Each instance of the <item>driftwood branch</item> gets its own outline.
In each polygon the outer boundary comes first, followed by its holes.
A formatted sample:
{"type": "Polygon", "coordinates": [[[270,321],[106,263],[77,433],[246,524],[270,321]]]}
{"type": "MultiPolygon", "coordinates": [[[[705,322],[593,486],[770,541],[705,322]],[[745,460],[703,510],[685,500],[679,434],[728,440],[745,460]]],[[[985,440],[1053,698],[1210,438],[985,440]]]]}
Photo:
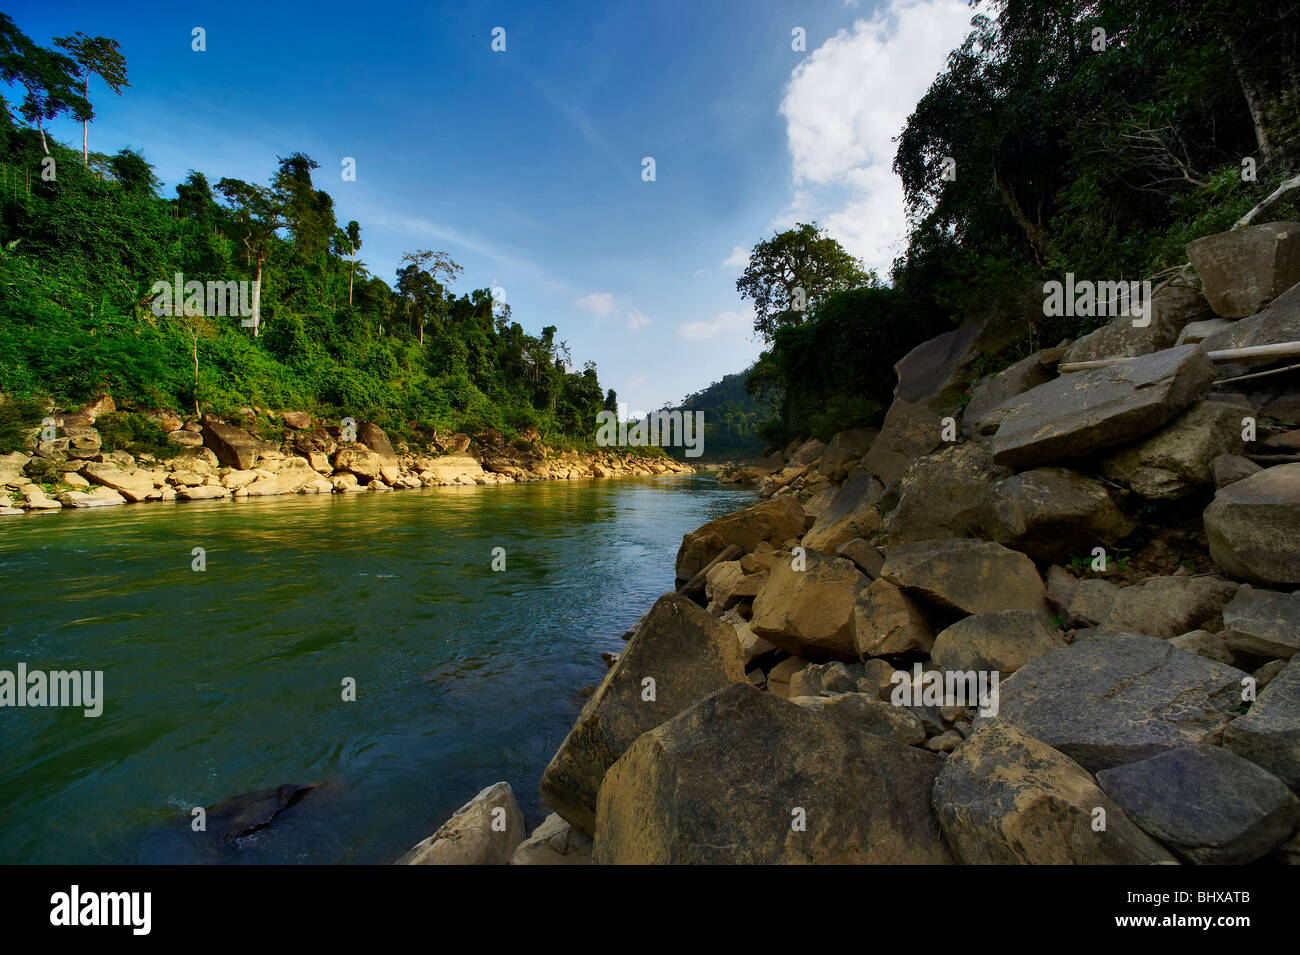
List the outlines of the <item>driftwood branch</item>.
{"type": "MultiPolygon", "coordinates": [[[[1207,357],[1213,362],[1263,363],[1283,358],[1300,357],[1300,341],[1225,349],[1206,352],[1207,357]]],[[[1065,374],[1107,367],[1132,361],[1133,357],[1124,357],[1067,363],[1058,366],[1058,373],[1065,374]]]]}
{"type": "Polygon", "coordinates": [[[1232,228],[1234,230],[1251,225],[1257,215],[1283,195],[1300,187],[1300,175],[1281,182],[1278,188],[1234,224],[1232,228]]]}

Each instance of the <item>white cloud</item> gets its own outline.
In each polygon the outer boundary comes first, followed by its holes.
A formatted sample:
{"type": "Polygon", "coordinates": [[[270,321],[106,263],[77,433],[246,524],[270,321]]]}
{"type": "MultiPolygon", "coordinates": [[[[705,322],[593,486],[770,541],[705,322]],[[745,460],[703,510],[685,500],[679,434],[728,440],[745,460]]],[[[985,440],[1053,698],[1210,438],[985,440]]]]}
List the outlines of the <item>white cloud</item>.
{"type": "Polygon", "coordinates": [[[651,319],[638,309],[631,309],[626,316],[626,326],[629,331],[636,331],[645,326],[651,323],[651,319]]]}
{"type": "Polygon", "coordinates": [[[749,258],[749,251],[738,245],[735,245],[732,252],[722,264],[722,268],[733,269],[742,269],[748,264],[749,258]]]}
{"type": "Polygon", "coordinates": [[[684,323],[678,329],[680,338],[696,341],[734,340],[744,339],[753,329],[753,312],[729,310],[719,313],[714,319],[684,323]]]}
{"type": "Polygon", "coordinates": [[[902,188],[890,169],[896,146],[892,139],[900,133],[912,109],[969,31],[971,13],[966,0],[891,0],[870,18],[856,21],[851,30],[842,30],[806,57],[793,72],[780,108],[786,120],[795,192],[790,205],[776,220],[778,229],[816,217],[851,253],[884,272],[900,248],[906,232],[902,188]]]}
{"type": "Polygon", "coordinates": [[[602,316],[608,315],[613,310],[615,303],[614,297],[611,293],[603,292],[595,292],[577,299],[575,304],[586,311],[602,316]]]}

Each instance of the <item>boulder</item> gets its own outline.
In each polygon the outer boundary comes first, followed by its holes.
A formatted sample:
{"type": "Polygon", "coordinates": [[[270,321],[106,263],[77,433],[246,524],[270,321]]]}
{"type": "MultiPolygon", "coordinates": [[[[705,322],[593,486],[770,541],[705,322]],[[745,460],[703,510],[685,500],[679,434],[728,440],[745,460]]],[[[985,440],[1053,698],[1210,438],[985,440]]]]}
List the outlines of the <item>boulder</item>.
{"type": "Polygon", "coordinates": [[[1259,694],[1247,713],[1229,723],[1223,735],[1223,743],[1231,751],[1251,761],[1284,781],[1291,789],[1300,791],[1300,658],[1292,657],[1281,672],[1275,676],[1259,694]]]}
{"type": "Polygon", "coordinates": [[[1142,634],[1168,639],[1200,628],[1215,632],[1223,629],[1223,611],[1237,592],[1237,584],[1214,577],[1170,576],[1150,580],[1139,585],[1119,589],[1109,612],[1097,625],[1101,631],[1142,634]]]}
{"type": "Polygon", "coordinates": [[[332,455],[338,446],[332,435],[322,427],[311,431],[301,432],[293,436],[293,447],[298,454],[307,455],[312,452],[320,452],[327,456],[332,455]]]}
{"type": "Polygon", "coordinates": [[[880,527],[880,516],[874,504],[878,498],[878,492],[873,494],[873,486],[878,489],[868,474],[860,474],[844,483],[831,502],[803,537],[801,545],[808,549],[832,553],[842,544],[854,538],[869,536],[880,527]]]}
{"type": "Polygon", "coordinates": [[[428,469],[434,483],[449,485],[456,484],[478,484],[486,477],[479,461],[465,453],[451,453],[432,460],[428,469]]]}
{"type": "Polygon", "coordinates": [[[930,653],[933,666],[944,671],[983,671],[998,670],[1002,677],[1007,677],[1033,658],[1067,645],[1064,635],[1046,622],[1040,614],[1023,610],[1006,610],[969,616],[946,628],[935,639],[930,653]]]}
{"type": "MultiPolygon", "coordinates": [[[[818,472],[824,477],[833,482],[842,481],[848,472],[868,451],[879,432],[874,429],[851,429],[835,434],[822,453],[818,466],[818,472]]],[[[778,465],[777,470],[783,465],[778,465]]]]}
{"type": "Polygon", "coordinates": [[[92,427],[84,426],[80,427],[68,425],[64,428],[64,432],[67,437],[68,445],[67,449],[69,457],[83,459],[88,458],[98,453],[102,446],[102,439],[98,430],[92,427]]]}
{"type": "Polygon", "coordinates": [[[788,496],[761,502],[745,509],[713,519],[695,531],[685,534],[676,556],[676,576],[679,583],[689,580],[728,546],[734,544],[745,553],[755,550],[760,541],[778,546],[787,539],[800,537],[806,529],[804,512],[797,501],[788,496]]]}
{"type": "Polygon", "coordinates": [[[942,441],[942,423],[939,416],[925,407],[896,398],[886,413],[880,433],[860,463],[864,469],[880,478],[882,484],[886,486],[900,480],[914,461],[936,449],[942,441]]]}
{"type": "Polygon", "coordinates": [[[938,452],[918,459],[908,469],[901,480],[897,505],[889,514],[884,524],[886,544],[898,544],[913,541],[982,536],[991,523],[994,467],[988,451],[980,444],[967,443],[948,447],[938,452]]]}
{"type": "Polygon", "coordinates": [[[1290,836],[1300,818],[1300,802],[1279,779],[1247,760],[1219,746],[1194,745],[1171,750],[1145,760],[1103,770],[1096,775],[1099,786],[1139,826],[1189,863],[1204,865],[1242,865],[1261,859],[1290,836]]]}
{"type": "Polygon", "coordinates": [[[1205,294],[1216,314],[1228,318],[1242,318],[1254,315],[1267,303],[1300,281],[1300,222],[1283,221],[1245,227],[1203,237],[1188,243],[1186,250],[1190,261],[1205,289],[1205,294]]]}
{"type": "Polygon", "coordinates": [[[1218,350],[1290,342],[1300,340],[1300,283],[1289,288],[1261,311],[1251,316],[1234,322],[1228,327],[1208,335],[1201,345],[1208,350],[1218,350]]]}
{"type": "Polygon", "coordinates": [[[508,782],[498,782],[482,790],[430,836],[409,850],[397,863],[406,865],[506,865],[525,837],[524,819],[508,782]]]}
{"type": "Polygon", "coordinates": [[[999,543],[1044,562],[1067,561],[1077,554],[1088,553],[1096,546],[1112,546],[1131,534],[1138,526],[1119,509],[1103,482],[1063,468],[1043,467],[1023,472],[999,482],[991,491],[992,505],[990,536],[999,543]]]}
{"type": "Polygon", "coordinates": [[[260,477],[246,486],[247,495],[251,497],[296,493],[309,483],[318,479],[320,475],[302,458],[295,457],[287,460],[281,470],[271,475],[260,477]]]}
{"type": "Polygon", "coordinates": [[[743,600],[755,598],[765,584],[768,577],[767,573],[745,574],[739,561],[726,561],[715,565],[707,574],[705,590],[710,613],[720,614],[743,600]]]}
{"type": "Polygon", "coordinates": [[[884,560],[883,554],[873,545],[864,539],[856,538],[842,544],[836,549],[836,553],[853,561],[861,571],[874,579],[878,577],[884,560]]]}
{"type": "Polygon", "coordinates": [[[516,849],[510,860],[510,865],[590,865],[592,861],[592,839],[579,832],[556,813],[551,813],[516,849]]]}
{"type": "Polygon", "coordinates": [[[1232,322],[1226,319],[1217,318],[1189,322],[1182,330],[1175,341],[1174,345],[1192,344],[1202,342],[1210,336],[1224,329],[1231,327],[1232,322]]]}
{"type": "Polygon", "coordinates": [[[281,419],[286,426],[297,431],[303,431],[311,428],[312,424],[312,420],[310,415],[304,412],[292,411],[284,411],[281,415],[281,419]]]}
{"type": "Polygon", "coordinates": [[[357,441],[365,446],[378,455],[383,465],[395,465],[399,463],[398,457],[386,433],[378,426],[371,422],[367,422],[361,425],[357,433],[357,441]]]}
{"type": "Polygon", "coordinates": [[[1060,358],[1060,349],[1051,349],[1050,353],[1038,352],[1013,364],[995,375],[984,379],[972,389],[970,400],[962,412],[962,434],[969,438],[975,438],[980,433],[977,427],[978,422],[1001,403],[1055,378],[1054,367],[1060,358]]]}
{"type": "Polygon", "coordinates": [[[861,675],[859,666],[855,665],[853,669],[841,661],[833,661],[825,664],[810,664],[792,675],[789,682],[791,698],[838,694],[855,691],[857,680],[861,675]]]}
{"type": "Polygon", "coordinates": [[[796,656],[791,656],[772,667],[767,674],[766,680],[769,692],[783,699],[787,699],[791,696],[790,691],[790,684],[796,675],[809,665],[806,659],[796,656]]]}
{"type": "Polygon", "coordinates": [[[590,834],[594,830],[597,793],[606,771],[639,735],[664,722],[713,691],[745,680],[744,667],[734,628],[717,620],[684,596],[669,593],[657,601],[583,710],[542,776],[540,791],[546,803],[580,831],[590,834]]]}
{"type": "Polygon", "coordinates": [[[884,579],[877,579],[861,591],[854,602],[852,616],[854,643],[858,655],[864,658],[895,655],[912,652],[929,653],[934,641],[933,631],[925,614],[919,605],[898,587],[884,579]]]}
{"type": "Polygon", "coordinates": [[[1248,585],[1240,588],[1231,601],[1222,611],[1226,643],[1235,651],[1242,654],[1267,659],[1290,659],[1300,652],[1300,593],[1291,594],[1255,589],[1248,585]]]}
{"type": "Polygon", "coordinates": [[[881,578],[927,601],[964,614],[982,613],[1008,609],[1032,610],[1053,617],[1046,600],[1045,588],[1032,561],[1024,555],[993,542],[976,540],[953,540],[910,543],[888,548],[881,578]]]}
{"type": "Polygon", "coordinates": [[[1229,454],[1220,454],[1211,461],[1211,471],[1215,487],[1221,489],[1246,478],[1250,477],[1263,470],[1262,466],[1249,459],[1239,455],[1229,454]]]}
{"type": "Polygon", "coordinates": [[[600,790],[593,856],[599,864],[873,864],[942,864],[952,861],[926,800],[941,765],[939,757],[875,734],[847,728],[841,722],[742,684],[717,692],[639,738],[609,771],[600,790]]]}
{"type": "Polygon", "coordinates": [[[218,485],[203,485],[195,487],[181,487],[176,490],[176,496],[178,500],[202,500],[223,498],[229,496],[231,492],[225,488],[218,485]]]}
{"type": "Polygon", "coordinates": [[[1191,321],[1211,317],[1210,305],[1200,291],[1191,287],[1170,285],[1153,295],[1150,322],[1147,326],[1135,326],[1133,316],[1121,314],[1105,325],[1083,336],[1066,349],[1062,361],[1066,363],[1145,355],[1175,345],[1182,329],[1191,321]]]}
{"type": "Polygon", "coordinates": [[[66,491],[57,495],[57,499],[64,507],[82,508],[121,505],[126,503],[126,499],[120,494],[110,488],[101,486],[90,492],[74,491],[66,491]]]}
{"type": "Polygon", "coordinates": [[[1197,345],[1163,350],[1108,367],[1073,373],[1034,388],[994,409],[982,422],[998,425],[991,442],[995,463],[1017,468],[1027,468],[1061,459],[1086,456],[1107,448],[1126,444],[1156,430],[1177,415],[1209,386],[1216,375],[1212,364],[1197,345]]]}
{"type": "Polygon", "coordinates": [[[218,837],[229,846],[237,846],[242,838],[264,829],[283,813],[299,803],[312,791],[320,787],[319,783],[297,784],[290,783],[254,792],[241,794],[228,798],[206,810],[206,831],[218,837]]]}
{"type": "Polygon", "coordinates": [[[739,642],[743,664],[747,668],[753,664],[755,660],[777,649],[772,643],[754,633],[749,621],[745,620],[734,624],[739,642]]]}
{"type": "Polygon", "coordinates": [[[933,791],[933,806],[947,841],[958,861],[965,864],[1156,864],[1176,862],[1166,850],[1144,833],[1099,789],[1090,774],[1074,760],[1003,720],[984,718],[944,764],[933,791]],[[1099,831],[1093,829],[1094,811],[1099,808],[1105,811],[1106,827],[1099,831]]]}
{"type": "Polygon", "coordinates": [[[1271,467],[1219,490],[1203,516],[1211,557],[1229,576],[1270,585],[1300,585],[1300,462],[1271,467]]]}
{"type": "Polygon", "coordinates": [[[135,502],[144,500],[154,489],[153,481],[146,473],[138,470],[130,473],[112,465],[104,463],[88,462],[83,467],[81,473],[92,483],[106,487],[118,493],[128,501],[135,502]]]}
{"type": "Polygon", "coordinates": [[[1244,409],[1239,405],[1215,400],[1202,400],[1194,403],[1184,413],[1158,432],[1139,442],[1121,449],[1101,459],[1101,471],[1106,477],[1128,486],[1142,497],[1150,499],[1170,499],[1177,498],[1214,483],[1213,461],[1220,455],[1237,455],[1245,448],[1242,437],[1244,409]]]}
{"type": "Polygon", "coordinates": [[[371,450],[353,445],[348,445],[339,448],[334,454],[333,463],[335,470],[349,472],[363,484],[378,479],[383,464],[379,455],[371,450]]]}
{"type": "Polygon", "coordinates": [[[1236,659],[1222,633],[1211,633],[1205,630],[1195,630],[1169,639],[1170,644],[1182,650],[1226,664],[1234,664],[1236,659]]]}
{"type": "Polygon", "coordinates": [[[908,745],[921,745],[926,739],[925,726],[917,716],[906,708],[894,706],[880,699],[875,692],[843,692],[831,695],[791,696],[790,702],[814,711],[828,719],[837,722],[848,731],[871,733],[908,745]]]}
{"type": "Polygon", "coordinates": [[[1077,627],[1096,627],[1108,616],[1116,601],[1120,588],[1116,585],[1104,580],[1088,579],[1080,582],[1071,601],[1066,614],[1071,625],[1077,627]]]}
{"type": "Polygon", "coordinates": [[[967,391],[977,359],[984,354],[993,354],[1022,336],[1028,324],[1015,320],[1015,315],[992,311],[984,317],[966,320],[957,328],[921,343],[910,350],[895,366],[897,381],[894,393],[895,399],[923,406],[936,413],[947,413],[953,410],[959,398],[967,391]]]}
{"type": "Polygon", "coordinates": [[[773,569],[767,582],[754,601],[751,625],[754,633],[766,639],[779,648],[813,661],[836,659],[851,661],[857,660],[853,629],[854,603],[859,593],[867,587],[869,581],[850,560],[807,550],[804,570],[794,570],[794,561],[788,558],[773,569]]]}
{"type": "Polygon", "coordinates": [[[202,434],[205,446],[213,452],[221,464],[238,469],[251,469],[256,465],[262,449],[262,443],[245,431],[219,421],[209,416],[205,416],[202,425],[202,434]]]}
{"type": "Polygon", "coordinates": [[[1180,746],[1219,742],[1240,696],[1243,671],[1176,649],[1165,640],[1141,635],[1109,635],[1081,641],[1030,660],[1000,686],[1000,717],[1094,771],[1143,759],[1180,746]]]}

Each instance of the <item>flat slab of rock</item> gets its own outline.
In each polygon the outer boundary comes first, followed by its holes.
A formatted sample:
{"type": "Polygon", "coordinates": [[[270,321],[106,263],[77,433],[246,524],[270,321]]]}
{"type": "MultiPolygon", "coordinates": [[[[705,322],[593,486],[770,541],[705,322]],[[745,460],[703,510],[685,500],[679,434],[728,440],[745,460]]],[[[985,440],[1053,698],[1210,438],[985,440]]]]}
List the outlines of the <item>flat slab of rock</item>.
{"type": "Polygon", "coordinates": [[[122,505],[126,503],[126,499],[120,494],[107,487],[98,487],[93,492],[68,491],[60,493],[57,497],[60,503],[67,507],[80,508],[122,505]]]}
{"type": "Polygon", "coordinates": [[[983,613],[1009,609],[1032,610],[1053,617],[1047,604],[1045,588],[1032,561],[1025,555],[989,541],[972,540],[910,542],[888,548],[880,577],[925,600],[965,614],[983,613]]]}
{"type": "Polygon", "coordinates": [[[1203,284],[1206,295],[1216,314],[1228,318],[1242,318],[1254,315],[1263,306],[1300,280],[1300,222],[1280,221],[1251,226],[1206,236],[1188,243],[1186,250],[1192,265],[1203,284]]]}
{"type": "Polygon", "coordinates": [[[748,686],[734,686],[715,694],[639,738],[608,773],[600,792],[593,859],[600,864],[942,864],[952,862],[927,801],[941,762],[937,756],[872,733],[846,729],[840,722],[748,686]]]}
{"type": "Polygon", "coordinates": [[[1155,864],[1176,862],[1171,854],[1139,829],[1097,786],[1088,772],[1073,760],[1001,719],[981,720],[969,738],[959,746],[945,764],[933,791],[933,805],[946,837],[958,860],[965,864],[1155,864]],[[1093,831],[1094,809],[1106,810],[1106,830],[1093,831]]]}
{"type": "Polygon", "coordinates": [[[1102,482],[1063,468],[1045,467],[1022,472],[999,482],[991,493],[993,521],[988,521],[990,534],[996,541],[1045,562],[1069,560],[1074,554],[1089,553],[1096,546],[1112,546],[1133,532],[1137,525],[1121,511],[1102,482]]]}
{"type": "Polygon", "coordinates": [[[405,865],[506,865],[526,835],[524,820],[508,782],[498,782],[482,790],[430,836],[409,850],[397,863],[405,865]]]}
{"type": "Polygon", "coordinates": [[[760,541],[777,546],[791,538],[799,538],[806,529],[806,520],[801,505],[790,496],[782,496],[711,520],[693,532],[685,534],[676,558],[676,576],[679,582],[688,581],[729,545],[736,544],[745,553],[755,550],[760,541]]]}
{"type": "Polygon", "coordinates": [[[1229,327],[1208,335],[1201,345],[1209,350],[1214,350],[1282,343],[1300,340],[1300,283],[1284,292],[1260,312],[1232,323],[1229,327]]]}
{"type": "Polygon", "coordinates": [[[858,657],[854,636],[854,606],[858,596],[871,583],[852,561],[809,550],[804,554],[804,570],[796,570],[793,559],[786,559],[772,569],[767,582],[754,600],[751,626],[754,633],[786,651],[814,661],[840,660],[855,661],[858,657]]]}
{"type": "Polygon", "coordinates": [[[1107,324],[1079,338],[1066,349],[1062,360],[1068,363],[1120,357],[1136,357],[1176,345],[1180,331],[1190,320],[1212,317],[1210,305],[1197,288],[1170,285],[1152,297],[1150,324],[1135,327],[1132,315],[1119,315],[1107,324]]]}
{"type": "Polygon", "coordinates": [[[839,721],[841,725],[853,732],[867,732],[886,737],[907,745],[921,745],[926,739],[925,725],[912,711],[880,699],[878,693],[862,692],[845,692],[832,695],[792,696],[790,702],[818,712],[826,718],[839,721]]]}
{"type": "Polygon", "coordinates": [[[231,491],[221,486],[207,485],[191,487],[181,487],[176,490],[177,500],[204,500],[224,498],[230,495],[231,491]]]}
{"type": "Polygon", "coordinates": [[[1230,576],[1259,583],[1277,585],[1300,585],[1300,462],[1271,467],[1220,489],[1203,515],[1211,557],[1230,576]]]}
{"type": "Polygon", "coordinates": [[[510,865],[592,865],[592,839],[577,831],[558,814],[552,813],[535,829],[533,833],[516,848],[510,859],[510,865]]]}
{"type": "Polygon", "coordinates": [[[1040,613],[1022,610],[1008,610],[973,615],[962,619],[936,636],[930,658],[937,669],[949,671],[999,671],[1003,677],[1009,676],[1030,660],[1045,653],[1068,646],[1063,633],[1047,623],[1040,613]]]}
{"type": "MultiPolygon", "coordinates": [[[[1051,380],[1054,376],[1053,370],[1043,359],[1048,356],[1042,351],[1017,362],[995,375],[980,382],[971,392],[971,399],[962,412],[962,434],[973,438],[979,433],[977,427],[979,421],[1003,402],[1051,380]]],[[[1050,350],[1057,361],[1061,357],[1059,350],[1050,350]]]]}
{"type": "Polygon", "coordinates": [[[1292,789],[1300,792],[1300,658],[1293,657],[1283,670],[1268,683],[1246,714],[1232,721],[1224,732],[1224,745],[1234,752],[1255,763],[1281,779],[1292,789]]]}
{"type": "Polygon", "coordinates": [[[108,488],[120,494],[127,500],[133,502],[143,501],[154,489],[153,480],[142,471],[128,472],[109,463],[88,462],[81,468],[81,473],[91,482],[108,488]]]}
{"type": "Polygon", "coordinates": [[[1150,499],[1175,499],[1214,483],[1212,463],[1221,454],[1240,454],[1245,447],[1242,439],[1243,419],[1250,411],[1238,405],[1218,400],[1202,400],[1194,403],[1182,414],[1161,430],[1141,441],[1112,453],[1101,461],[1101,472],[1112,480],[1127,485],[1142,497],[1150,499]]]}
{"type": "Polygon", "coordinates": [[[1000,717],[1094,771],[1144,759],[1170,749],[1200,743],[1218,743],[1234,713],[1228,709],[1240,702],[1244,671],[1174,648],[1166,640],[1136,635],[1110,635],[1081,641],[1031,660],[1000,686],[1000,717]]]}
{"type": "Polygon", "coordinates": [[[853,561],[863,573],[874,579],[878,577],[884,561],[883,554],[870,542],[861,538],[856,538],[842,544],[836,549],[836,553],[853,561]]]}
{"type": "Polygon", "coordinates": [[[1229,646],[1236,652],[1266,659],[1290,659],[1300,652],[1300,594],[1291,594],[1255,589],[1249,586],[1243,586],[1223,611],[1225,638],[1229,646]]]}
{"type": "Polygon", "coordinates": [[[1155,352],[1112,366],[1070,374],[1036,387],[996,407],[984,421],[998,423],[991,445],[996,463],[1017,468],[1026,468],[1062,459],[1079,457],[1133,441],[1160,428],[1202,394],[1215,378],[1215,370],[1198,345],[1190,345],[1155,352]]]}
{"type": "Polygon", "coordinates": [[[577,829],[590,835],[595,829],[596,797],[606,771],[642,733],[647,732],[716,690],[745,680],[744,668],[734,627],[715,619],[686,597],[669,593],[659,599],[637,629],[595,693],[585,705],[573,727],[545,770],[539,787],[544,801],[577,829]]]}
{"type": "Polygon", "coordinates": [[[1097,780],[1103,791],[1140,827],[1191,864],[1232,865],[1251,863],[1265,856],[1288,838],[1300,819],[1300,802],[1279,779],[1247,760],[1219,746],[1188,746],[1098,773],[1097,780]]]}

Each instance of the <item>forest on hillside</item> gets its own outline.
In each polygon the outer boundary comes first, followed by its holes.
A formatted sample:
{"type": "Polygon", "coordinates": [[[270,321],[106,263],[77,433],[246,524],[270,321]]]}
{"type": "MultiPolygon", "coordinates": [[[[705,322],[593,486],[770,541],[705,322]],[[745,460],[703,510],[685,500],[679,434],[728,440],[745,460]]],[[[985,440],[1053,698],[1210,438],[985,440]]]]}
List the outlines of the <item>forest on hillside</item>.
{"type": "MultiPolygon", "coordinates": [[[[737,288],[756,308],[755,330],[768,345],[748,379],[749,389],[779,409],[760,431],[774,447],[809,434],[824,438],[844,428],[878,423],[893,397],[894,365],[910,348],[969,319],[1005,314],[1024,328],[1018,339],[987,359],[983,370],[991,373],[1044,346],[1092,330],[1088,319],[1044,319],[1042,283],[1068,272],[1098,280],[1160,279],[1186,263],[1185,243],[1227,229],[1296,172],[1300,157],[1300,2],[1290,0],[1032,0],[976,0],[972,31],[915,107],[899,137],[893,168],[902,181],[910,224],[906,250],[894,261],[887,284],[855,262],[812,222],[758,242],[737,288]],[[807,301],[792,301],[796,287],[807,301]]],[[[1295,191],[1267,209],[1270,221],[1300,218],[1295,191]]]]}
{"type": "Polygon", "coordinates": [[[344,416],[376,421],[399,438],[446,430],[476,434],[493,428],[509,438],[536,431],[550,444],[591,443],[596,413],[607,405],[593,362],[577,368],[555,325],[530,335],[484,287],[456,295],[450,286],[462,271],[446,252],[408,252],[392,285],[366,268],[362,224],[337,222],[332,197],[312,182],[317,163],[301,152],[279,158],[264,184],[192,173],[166,198],[145,155],[127,148],[111,155],[59,144],[44,129],[53,117],[92,120],[95,100],[111,93],[129,96],[128,67],[113,39],[73,34],[43,48],[0,13],[0,78],[24,93],[20,102],[0,101],[0,388],[34,425],[50,402],[69,408],[107,391],[121,407],[226,414],[243,407],[305,410],[320,418],[344,416]],[[261,282],[255,322],[155,307],[155,282],[171,283],[178,272],[188,282],[261,282]]]}

